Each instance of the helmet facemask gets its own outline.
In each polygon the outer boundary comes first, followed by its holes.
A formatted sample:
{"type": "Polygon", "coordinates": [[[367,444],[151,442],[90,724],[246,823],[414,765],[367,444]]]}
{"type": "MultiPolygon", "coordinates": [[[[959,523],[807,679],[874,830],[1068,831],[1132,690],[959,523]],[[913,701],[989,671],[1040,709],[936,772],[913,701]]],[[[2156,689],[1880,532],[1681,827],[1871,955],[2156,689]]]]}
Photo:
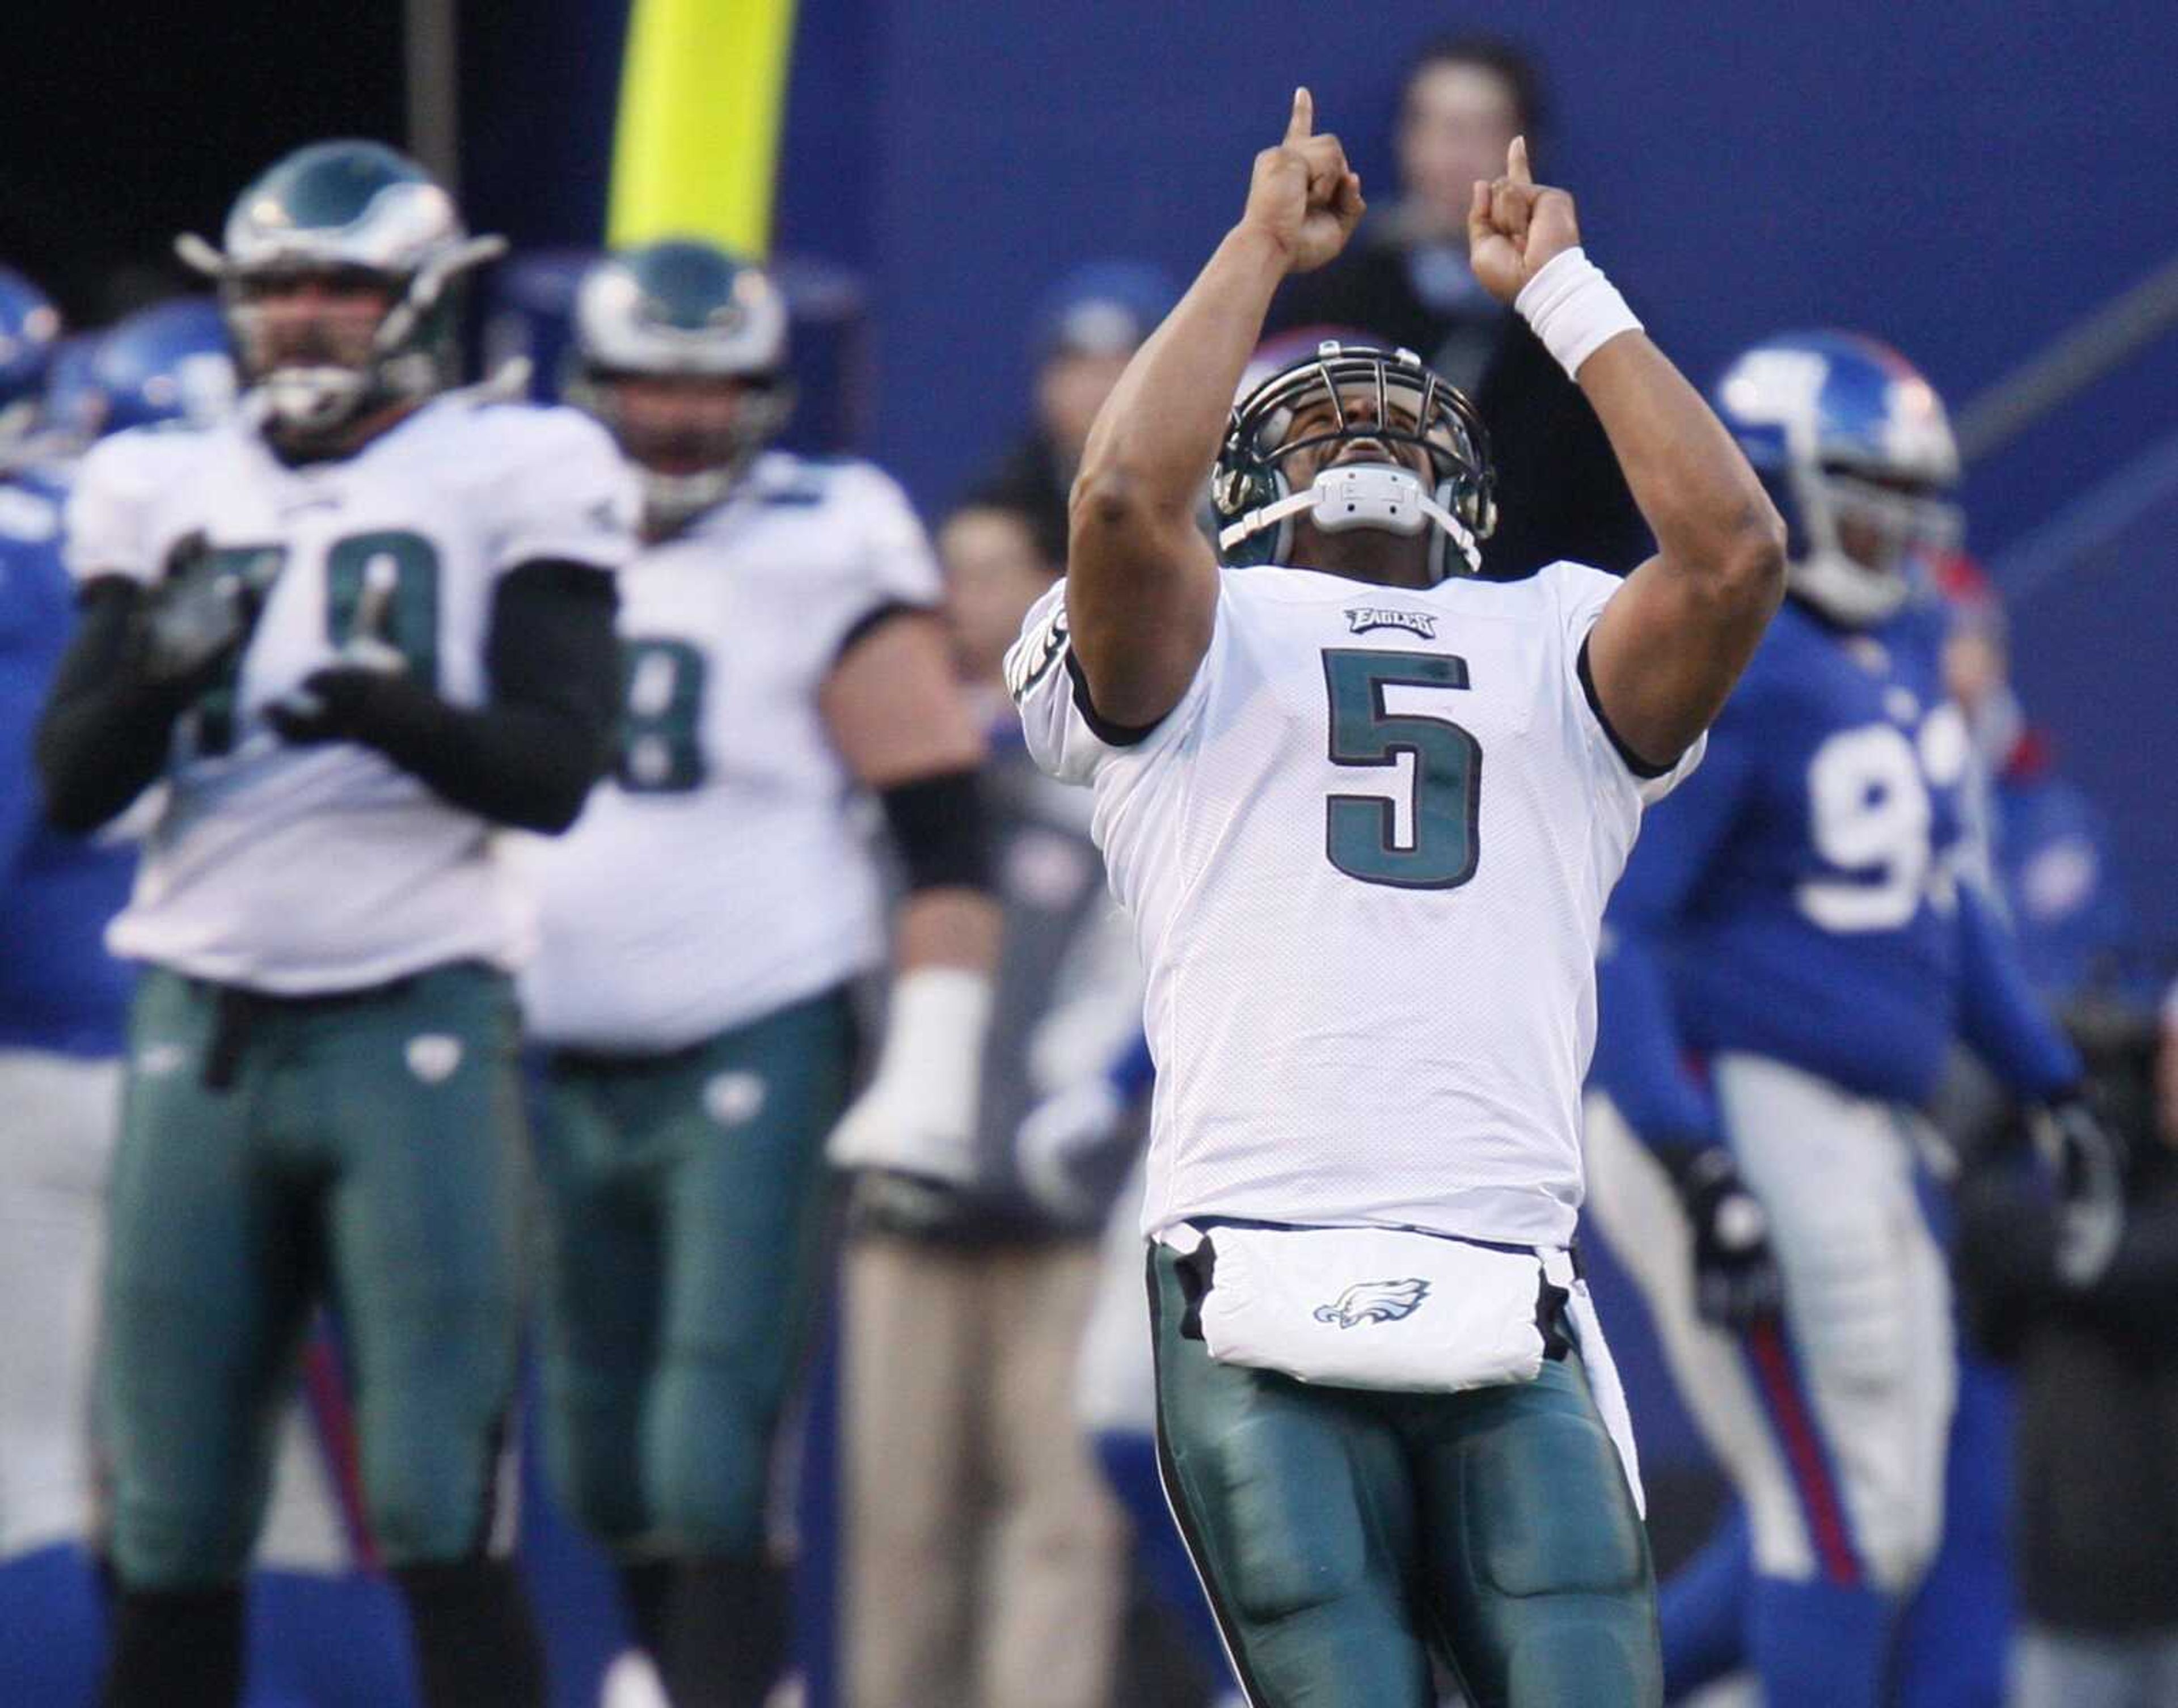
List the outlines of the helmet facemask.
{"type": "Polygon", "coordinates": [[[1885,621],[1907,602],[1922,567],[1938,554],[1956,549],[1963,533],[1961,513],[1937,486],[1832,463],[1794,472],[1792,510],[1799,531],[1788,565],[1789,581],[1795,592],[1837,621],[1854,627],[1885,621]]]}
{"type": "Polygon", "coordinates": [[[1229,565],[1286,561],[1292,548],[1294,518],[1305,512],[1322,532],[1368,527],[1408,538],[1431,529],[1429,578],[1480,573],[1480,544],[1495,526],[1494,483],[1486,433],[1468,400],[1405,350],[1390,353],[1326,342],[1314,356],[1268,378],[1235,406],[1213,479],[1220,558],[1229,565]],[[1306,488],[1294,491],[1295,459],[1306,452],[1319,453],[1306,488]],[[1327,408],[1329,426],[1292,437],[1294,424],[1327,408]],[[1382,456],[1340,460],[1340,446],[1373,445],[1382,456]],[[1368,419],[1349,412],[1357,395],[1373,406],[1368,419]],[[1398,454],[1404,449],[1430,470],[1428,479],[1398,454]]]}
{"type": "Polygon", "coordinates": [[[605,425],[638,472],[643,493],[643,530],[655,538],[669,534],[725,499],[751,461],[777,434],[791,409],[791,387],[778,377],[671,376],[586,367],[566,387],[568,400],[605,425]],[[642,407],[629,407],[627,384],[643,380],[712,389],[732,405],[720,421],[670,423],[646,420],[642,407]]]}

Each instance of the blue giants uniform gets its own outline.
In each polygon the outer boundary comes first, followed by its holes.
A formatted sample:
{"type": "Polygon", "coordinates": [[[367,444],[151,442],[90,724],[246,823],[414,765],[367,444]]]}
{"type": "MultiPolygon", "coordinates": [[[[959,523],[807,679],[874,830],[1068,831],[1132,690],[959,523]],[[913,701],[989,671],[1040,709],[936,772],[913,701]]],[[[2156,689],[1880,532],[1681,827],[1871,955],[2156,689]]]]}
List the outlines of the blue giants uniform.
{"type": "Polygon", "coordinates": [[[103,948],[102,930],[126,898],[134,862],[126,852],[62,837],[45,826],[32,767],[33,726],[73,626],[73,585],[59,559],[61,494],[41,477],[0,475],[0,1672],[21,1700],[88,1700],[99,1645],[90,1567],[82,1548],[90,1520],[85,1427],[99,1223],[118,1104],[127,974],[103,948]]]}
{"type": "Polygon", "coordinates": [[[1781,613],[1710,736],[1705,766],[1646,826],[1608,913],[1587,1138],[1594,1214],[1649,1296],[1682,1392],[1746,1500],[1757,1576],[1748,1641],[1772,1704],[1869,1702],[1840,1681],[1879,1680],[1895,1600],[1924,1572],[1941,1533],[1945,1446],[1955,1383],[1950,1301],[1943,1262],[1916,1199],[1919,1107],[1934,1093],[1953,1044],[1963,1040],[2018,1094],[2047,1097],[2077,1080],[2078,1060],[2031,995],[2004,924],[1961,872],[1970,865],[1961,792],[1973,760],[1964,719],[1940,686],[1940,614],[1918,604],[1860,630],[1835,627],[1798,598],[1781,613]],[[1727,1144],[1768,1214],[1784,1282],[1785,1315],[1735,1336],[1696,1320],[1685,1228],[1661,1170],[1631,1139],[1666,1145],[1727,1144]]]}
{"type": "Polygon", "coordinates": [[[1940,687],[1940,616],[1914,606],[1873,631],[1842,632],[1795,600],[1783,609],[1716,728],[1699,778],[1650,820],[1610,909],[1615,949],[1604,962],[1602,1025],[1591,1083],[1606,1091],[1639,1132],[1694,1138],[1719,1132],[1712,1104],[1676,1054],[1626,1045],[1661,1010],[1683,1046],[1705,1056],[1739,1051],[1780,1060],[1867,1098],[1920,1105],[1934,1092],[1953,1040],[1962,1036],[2009,1082],[2028,1094],[2048,1094],[2077,1079],[2078,1062],[2030,996],[2001,925],[1956,871],[1963,855],[1960,792],[1971,757],[1964,719],[1940,687]]]}
{"type": "Polygon", "coordinates": [[[131,853],[63,836],[44,825],[30,762],[31,734],[43,698],[73,628],[74,587],[59,556],[62,492],[35,477],[0,483],[0,1051],[32,1050],[83,1057],[119,1056],[129,982],[126,970],[103,947],[104,927],[126,899],[134,864],[131,853]]]}

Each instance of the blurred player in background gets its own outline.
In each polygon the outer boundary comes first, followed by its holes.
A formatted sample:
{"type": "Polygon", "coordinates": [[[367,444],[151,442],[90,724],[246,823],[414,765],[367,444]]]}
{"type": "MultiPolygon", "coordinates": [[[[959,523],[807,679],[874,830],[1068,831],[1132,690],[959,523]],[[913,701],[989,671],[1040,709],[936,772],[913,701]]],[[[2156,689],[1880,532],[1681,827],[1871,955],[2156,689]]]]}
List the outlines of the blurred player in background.
{"type": "Polygon", "coordinates": [[[1467,211],[1473,183],[1497,175],[1513,137],[1523,136],[1532,152],[1547,135],[1541,72],[1521,49],[1494,37],[1460,34],[1426,42],[1408,63],[1393,130],[1399,194],[1373,209],[1345,251],[1320,270],[1289,279],[1274,300],[1267,324],[1274,333],[1354,325],[1383,345],[1409,348],[1472,400],[1491,439],[1497,468],[1499,527],[1481,545],[1484,574],[1519,576],[1564,559],[1624,572],[1648,551],[1642,521],[1594,410],[1519,317],[1498,301],[1479,280],[1468,252],[1467,211]]]}
{"type": "Polygon", "coordinates": [[[643,550],[623,576],[621,739],[616,769],[566,839],[535,849],[543,943],[523,990],[531,1034],[550,1049],[539,1150],[550,1221],[546,1368],[550,1460],[566,1508],[616,1556],[627,1611],[676,1708],[760,1705],[783,1662],[790,1611],[765,1522],[778,1427],[824,1271],[825,1159],[878,1171],[910,1198],[967,1176],[997,933],[976,780],[984,742],[955,681],[937,609],[942,590],[924,533],[899,488],[870,465],[802,459],[764,448],[789,409],[784,300],[762,270],[696,242],[665,241],[605,259],[583,279],[577,306],[580,398],[611,430],[643,487],[643,550]],[[846,1116],[855,1041],[848,985],[885,958],[879,872],[854,810],[863,790],[881,801],[906,878],[895,914],[889,1026],[873,1079],[846,1116]]]}
{"type": "Polygon", "coordinates": [[[80,1701],[95,1677],[98,1628],[90,1556],[90,1373],[103,1197],[118,1109],[128,976],[104,950],[101,934],[127,895],[133,861],[126,850],[59,835],[40,819],[31,732],[74,625],[72,587],[62,559],[63,477],[31,461],[50,434],[38,409],[60,319],[43,294],[17,274],[0,268],[0,1672],[19,1701],[80,1701]]]}
{"type": "Polygon", "coordinates": [[[1025,511],[974,502],[953,513],[939,535],[955,658],[962,686],[993,745],[983,786],[993,816],[993,885],[1004,912],[993,1021],[977,1096],[975,1173],[952,1194],[904,1207],[886,1194],[862,1194],[848,1258],[850,1700],[860,1708],[998,1708],[1032,1701],[1053,1708],[1100,1708],[1109,1700],[1124,1590],[1119,1523],[1074,1422],[1074,1367],[1095,1276],[1097,1222],[1125,1163],[1115,1155],[1100,1172],[1072,1159],[1023,1158],[1014,1143],[1023,1115],[1041,1091],[1076,1078],[1139,1028],[1140,979],[1130,937],[1111,909],[1082,794],[1046,778],[1028,756],[1003,684],[1002,660],[1028,608],[1056,575],[1025,511]]]}
{"type": "Polygon", "coordinates": [[[1411,355],[1326,347],[1230,407],[1274,287],[1337,255],[1363,212],[1359,183],[1300,90],[1283,143],[1258,155],[1245,214],[1122,379],[1092,432],[1075,494],[1068,580],[1034,608],[1007,671],[1038,762],[1095,790],[1094,827],[1148,967],[1147,1030],[1157,1067],[1145,1216],[1166,1484],[1251,1703],[1426,1708],[1441,1664],[1482,1708],[1648,1705],[1661,1700],[1653,1595],[1623,1398],[1568,1248],[1579,1201],[1579,1094],[1594,1020],[1594,953],[1604,903],[1649,803],[1683,778],[1781,592],[1781,527],[1745,459],[1581,250],[1570,197],[1533,183],[1517,139],[1501,177],[1469,187],[1470,255],[1486,289],[1523,313],[1605,422],[1662,549],[1626,581],[1569,563],[1509,584],[1475,578],[1492,510],[1488,443],[1468,402],[1411,355]],[[1196,526],[1203,482],[1214,477],[1224,570],[1196,526]]]}
{"type": "MultiPolygon", "coordinates": [[[[1942,1258],[1917,1197],[1927,1105],[1959,1035],[2020,1095],[2045,1102],[2077,1180],[2107,1148],[2075,1089],[2081,1063],[2028,993],[1998,914],[1958,869],[1967,853],[1958,801],[1972,756],[1965,718],[1944,691],[1941,612],[1913,597],[1917,565],[1956,529],[1945,497],[1958,464],[1942,405],[1917,371],[1872,340],[1820,333],[1773,339],[1742,356],[1719,385],[1718,407],[1789,518],[1791,598],[1716,727],[1702,775],[1651,823],[1611,908],[1588,1148],[1599,1222],[1650,1298],[1684,1394],[1747,1503],[1757,1580],[1743,1604],[1743,1642],[1773,1707],[1875,1704],[1885,1683],[1896,1612],[1939,1543],[1954,1384],[1952,1318],[1942,1258]]],[[[1682,1642],[1666,1597],[1666,1653],[1675,1692],[1699,1682],[1719,1661],[1682,1642]]]]}
{"type": "MultiPolygon", "coordinates": [[[[248,1699],[253,1708],[370,1708],[413,1700],[398,1611],[386,1588],[364,1574],[376,1562],[354,1475],[351,1392],[331,1329],[321,1323],[304,1352],[304,1391],[281,1427],[274,1487],[254,1567],[248,1699]]],[[[75,462],[98,436],[167,422],[202,428],[230,413],[237,401],[236,372],[227,332],[216,301],[189,297],[148,306],[80,341],[80,376],[48,376],[47,413],[34,438],[41,479],[63,487],[75,462]]],[[[91,842],[43,832],[51,856],[36,863],[40,872],[96,864],[110,873],[96,909],[41,907],[20,941],[51,948],[22,964],[37,966],[40,989],[56,992],[65,1009],[88,988],[106,987],[110,1004],[112,1094],[104,1121],[84,1131],[79,1155],[96,1158],[101,1211],[120,1100],[121,1045],[130,984],[125,965],[106,951],[101,935],[126,901],[135,861],[129,835],[91,842]]],[[[55,1638],[73,1629],[57,1612],[82,1603],[80,1585],[56,1583],[54,1601],[8,1598],[11,1613],[27,1611],[38,1625],[38,1644],[15,1670],[0,1676],[32,1679],[31,1658],[44,1667],[88,1669],[81,1688],[25,1691],[30,1700],[74,1700],[89,1694],[96,1650],[55,1638]]],[[[81,1377],[87,1378],[95,1327],[89,1312],[40,1314],[26,1303],[21,1320],[51,1331],[71,1320],[82,1336],[76,1353],[81,1377]]],[[[74,1453],[91,1418],[85,1381],[79,1379],[65,1421],[74,1453]]],[[[61,650],[57,641],[44,671],[19,685],[29,696],[30,718],[47,690],[61,650]]],[[[26,738],[19,800],[35,809],[26,738]]],[[[66,592],[55,533],[54,570],[66,592]]]]}
{"type": "Polygon", "coordinates": [[[132,900],[108,934],[116,952],[141,963],[112,1203],[101,1387],[115,1469],[112,1558],[118,1585],[107,1704],[230,1705],[241,1690],[244,1570],[265,1509],[275,1423],[314,1301],[339,1301],[358,1390],[360,1482],[372,1536],[408,1603],[424,1700],[433,1708],[533,1708],[543,1700],[537,1642],[512,1569],[494,1555],[495,1449],[513,1386],[520,1292],[520,1150],[511,987],[521,918],[493,851],[495,827],[563,827],[607,758],[615,696],[611,572],[628,548],[633,494],[608,440],[580,417],[453,393],[455,281],[498,245],[464,236],[451,200],[413,164],[371,143],[298,150],[243,192],[219,248],[184,239],[185,254],[217,278],[249,394],[238,417],[198,433],[152,428],[107,438],[86,457],[68,509],[68,549],[84,610],[37,738],[48,813],[63,828],[88,832],[164,782],[132,900]]]}

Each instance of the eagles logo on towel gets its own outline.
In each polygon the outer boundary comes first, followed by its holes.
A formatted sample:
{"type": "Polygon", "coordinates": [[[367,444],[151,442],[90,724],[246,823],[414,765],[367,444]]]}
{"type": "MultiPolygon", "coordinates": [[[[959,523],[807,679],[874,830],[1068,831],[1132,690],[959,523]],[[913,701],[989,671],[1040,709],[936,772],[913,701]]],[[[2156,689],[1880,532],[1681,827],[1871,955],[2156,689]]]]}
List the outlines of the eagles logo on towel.
{"type": "Polygon", "coordinates": [[[1316,1320],[1347,1329],[1371,1322],[1397,1322],[1414,1313],[1431,1290],[1426,1280],[1411,1278],[1356,1283],[1345,1289],[1336,1302],[1318,1307],[1313,1314],[1316,1320]]]}

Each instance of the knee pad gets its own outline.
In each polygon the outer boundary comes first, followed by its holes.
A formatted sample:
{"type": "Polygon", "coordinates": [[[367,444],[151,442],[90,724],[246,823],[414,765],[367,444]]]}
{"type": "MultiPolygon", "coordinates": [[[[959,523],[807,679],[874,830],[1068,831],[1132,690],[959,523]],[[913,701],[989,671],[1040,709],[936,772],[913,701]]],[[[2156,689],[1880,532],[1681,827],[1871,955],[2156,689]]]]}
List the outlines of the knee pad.
{"type": "Polygon", "coordinates": [[[658,1531],[681,1548],[709,1555],[741,1555],[757,1551],[763,1545],[778,1408],[749,1389],[720,1357],[682,1354],[670,1358],[651,1408],[643,1448],[644,1480],[658,1531]]]}
{"type": "Polygon", "coordinates": [[[364,1507],[380,1557],[391,1565],[422,1564],[460,1560],[483,1551],[491,1534],[497,1501],[496,1442],[492,1440],[428,1444],[411,1438],[406,1453],[383,1449],[366,1454],[364,1507]]]}
{"type": "Polygon", "coordinates": [[[1643,1536],[1625,1489],[1616,1448],[1601,1424],[1577,1416],[1531,1416],[1489,1432],[1462,1452],[1462,1504],[1469,1548],[1481,1573],[1496,1589],[1510,1596],[1529,1596],[1564,1593],[1607,1595],[1636,1590],[1646,1581],[1646,1561],[1643,1536]]]}
{"type": "Polygon", "coordinates": [[[1234,1613],[1249,1621],[1276,1621],[1337,1601],[1361,1585],[1368,1574],[1368,1552],[1360,1495],[1344,1464],[1327,1465],[1319,1454],[1291,1452],[1273,1416],[1242,1421],[1187,1454],[1190,1508],[1190,1545],[1210,1556],[1203,1563],[1234,1613]]]}

